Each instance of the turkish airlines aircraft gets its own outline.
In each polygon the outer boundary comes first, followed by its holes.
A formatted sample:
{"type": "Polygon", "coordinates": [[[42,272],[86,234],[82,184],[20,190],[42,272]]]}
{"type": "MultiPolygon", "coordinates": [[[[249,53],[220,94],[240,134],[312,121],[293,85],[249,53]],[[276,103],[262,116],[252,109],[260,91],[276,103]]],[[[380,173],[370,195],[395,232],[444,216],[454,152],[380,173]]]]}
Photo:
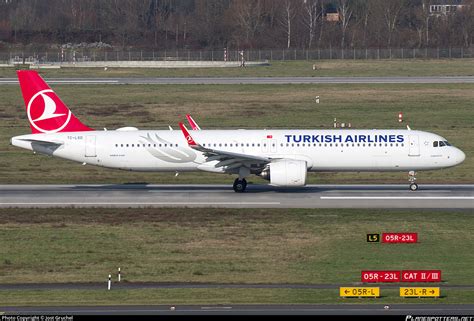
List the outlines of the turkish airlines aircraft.
{"type": "Polygon", "coordinates": [[[232,186],[237,193],[245,191],[247,183],[245,178],[254,174],[270,181],[271,185],[289,187],[305,186],[308,171],[409,171],[410,190],[418,190],[415,175],[416,171],[446,168],[460,164],[465,158],[465,154],[459,149],[450,145],[445,138],[433,133],[411,130],[354,130],[350,129],[306,130],[203,130],[189,117],[193,130],[191,135],[183,124],[179,123],[181,131],[163,130],[139,130],[133,127],[126,127],[115,130],[96,131],[80,122],[54,92],[35,71],[18,71],[18,76],[32,133],[11,138],[12,145],[37,152],[87,164],[132,171],[168,171],[173,172],[200,171],[238,175],[232,186]]]}

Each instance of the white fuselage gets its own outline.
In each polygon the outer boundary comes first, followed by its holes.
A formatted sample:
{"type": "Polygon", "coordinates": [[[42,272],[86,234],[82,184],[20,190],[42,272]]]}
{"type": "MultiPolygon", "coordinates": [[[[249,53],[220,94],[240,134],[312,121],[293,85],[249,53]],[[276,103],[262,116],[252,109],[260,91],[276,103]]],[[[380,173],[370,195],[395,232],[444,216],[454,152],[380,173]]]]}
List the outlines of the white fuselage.
{"type": "MultiPolygon", "coordinates": [[[[308,171],[404,171],[437,169],[454,166],[462,162],[466,155],[454,146],[434,146],[434,142],[447,140],[433,133],[411,130],[357,130],[345,129],[323,130],[280,130],[204,130],[191,132],[194,140],[206,148],[249,155],[267,157],[273,159],[294,159],[306,161],[308,171]]],[[[83,163],[111,168],[136,171],[191,171],[230,172],[223,166],[214,166],[218,161],[207,160],[203,153],[189,147],[182,131],[148,130],[118,130],[116,131],[95,131],[24,135],[13,137],[11,141],[15,146],[83,163]],[[45,145],[37,142],[52,142],[58,145],[45,145]]]]}

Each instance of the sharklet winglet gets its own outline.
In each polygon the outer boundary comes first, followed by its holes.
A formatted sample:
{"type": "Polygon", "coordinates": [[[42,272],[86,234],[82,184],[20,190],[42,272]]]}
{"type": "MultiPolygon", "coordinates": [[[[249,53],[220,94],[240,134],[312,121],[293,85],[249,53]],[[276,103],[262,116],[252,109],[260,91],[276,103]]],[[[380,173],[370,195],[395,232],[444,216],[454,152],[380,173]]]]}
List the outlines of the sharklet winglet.
{"type": "Polygon", "coordinates": [[[181,121],[179,124],[179,125],[187,142],[190,147],[200,147],[200,145],[196,143],[185,126],[181,121]]]}

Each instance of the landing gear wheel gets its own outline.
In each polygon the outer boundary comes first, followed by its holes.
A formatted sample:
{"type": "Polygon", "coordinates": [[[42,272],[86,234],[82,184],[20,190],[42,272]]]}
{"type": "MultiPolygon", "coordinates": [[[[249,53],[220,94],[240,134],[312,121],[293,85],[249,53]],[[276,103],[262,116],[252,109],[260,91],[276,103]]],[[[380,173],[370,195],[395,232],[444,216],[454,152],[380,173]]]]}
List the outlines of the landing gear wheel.
{"type": "Polygon", "coordinates": [[[241,193],[244,192],[247,186],[247,183],[245,179],[240,180],[240,179],[237,178],[234,182],[233,187],[234,191],[237,192],[241,193]]]}
{"type": "Polygon", "coordinates": [[[410,189],[411,191],[415,191],[418,190],[418,185],[416,183],[412,183],[411,185],[410,183],[410,189]]]}
{"type": "Polygon", "coordinates": [[[409,187],[411,191],[417,191],[418,189],[418,185],[414,182],[416,182],[416,172],[414,171],[409,171],[408,176],[409,174],[409,179],[410,185],[409,187]]]}

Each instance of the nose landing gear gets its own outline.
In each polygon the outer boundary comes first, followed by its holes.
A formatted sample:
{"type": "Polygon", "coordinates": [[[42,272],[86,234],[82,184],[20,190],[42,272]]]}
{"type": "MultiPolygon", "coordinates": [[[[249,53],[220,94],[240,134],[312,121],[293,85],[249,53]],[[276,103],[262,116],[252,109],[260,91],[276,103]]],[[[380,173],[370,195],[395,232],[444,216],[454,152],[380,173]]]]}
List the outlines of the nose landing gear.
{"type": "Polygon", "coordinates": [[[418,190],[418,185],[416,183],[416,172],[414,171],[409,171],[408,176],[409,174],[409,179],[410,185],[409,187],[411,191],[415,191],[418,190]]]}
{"type": "Polygon", "coordinates": [[[244,192],[247,186],[247,181],[245,179],[241,179],[237,178],[238,179],[235,179],[233,186],[234,191],[240,193],[244,192]]]}

